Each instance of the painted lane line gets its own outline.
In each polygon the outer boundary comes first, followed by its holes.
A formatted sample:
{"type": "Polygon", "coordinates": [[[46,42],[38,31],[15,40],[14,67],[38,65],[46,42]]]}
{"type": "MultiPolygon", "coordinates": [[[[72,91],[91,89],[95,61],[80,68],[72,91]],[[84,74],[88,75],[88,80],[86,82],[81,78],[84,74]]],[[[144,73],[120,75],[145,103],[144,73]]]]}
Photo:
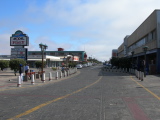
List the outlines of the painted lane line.
{"type": "Polygon", "coordinates": [[[159,100],[160,100],[160,97],[145,87],[135,80],[134,80],[132,76],[131,75],[131,79],[135,82],[138,83],[136,84],[140,86],[152,95],[159,100]]]}
{"type": "Polygon", "coordinates": [[[98,80],[91,84],[85,87],[71,93],[72,94],[68,94],[64,96],[62,96],[60,97],[47,102],[39,105],[24,112],[9,119],[7,120],[13,120],[21,117],[29,114],[43,107],[52,103],[60,100],[68,97],[79,92],[81,92],[81,91],[86,89],[90,87],[99,82],[102,78],[102,75],[98,80]]]}

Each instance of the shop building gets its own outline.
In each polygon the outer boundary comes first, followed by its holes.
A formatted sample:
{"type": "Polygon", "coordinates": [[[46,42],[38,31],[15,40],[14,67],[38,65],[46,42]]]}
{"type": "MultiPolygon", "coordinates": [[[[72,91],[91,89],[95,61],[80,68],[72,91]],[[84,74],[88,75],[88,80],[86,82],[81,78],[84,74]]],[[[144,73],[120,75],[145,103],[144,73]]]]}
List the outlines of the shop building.
{"type": "MultiPolygon", "coordinates": [[[[67,62],[75,62],[79,63],[77,62],[87,61],[87,55],[85,51],[64,51],[64,49],[62,48],[58,48],[58,51],[45,51],[44,54],[44,60],[46,61],[46,65],[49,67],[54,67],[61,66],[63,64],[67,64],[67,62]]],[[[38,60],[42,60],[42,52],[40,51],[28,51],[28,58],[27,62],[32,65],[34,65],[34,62],[38,60]]]]}
{"type": "Polygon", "coordinates": [[[138,66],[138,64],[139,64],[143,61],[146,66],[149,73],[152,74],[160,73],[160,10],[154,10],[148,18],[130,35],[128,35],[124,38],[124,42],[118,47],[118,57],[133,57],[134,64],[138,66]],[[147,51],[144,51],[144,47],[145,49],[147,51]]]}

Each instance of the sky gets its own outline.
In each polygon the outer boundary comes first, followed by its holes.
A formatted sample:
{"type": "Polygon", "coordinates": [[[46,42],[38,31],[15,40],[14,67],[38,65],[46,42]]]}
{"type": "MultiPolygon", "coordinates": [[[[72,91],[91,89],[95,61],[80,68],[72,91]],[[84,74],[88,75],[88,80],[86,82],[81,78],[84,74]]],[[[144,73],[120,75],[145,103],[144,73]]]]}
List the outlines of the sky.
{"type": "Polygon", "coordinates": [[[48,45],[47,51],[57,51],[57,48],[64,48],[65,51],[86,51],[88,57],[91,57],[97,59],[102,62],[111,59],[112,49],[116,49],[122,44],[124,39],[126,35],[131,35],[145,20],[155,9],[159,9],[160,0],[0,0],[0,42],[1,40],[0,49],[0,55],[10,55],[12,46],[10,46],[10,37],[18,30],[22,31],[29,36],[29,46],[25,46],[30,51],[40,51],[39,44],[42,43],[48,45]]]}

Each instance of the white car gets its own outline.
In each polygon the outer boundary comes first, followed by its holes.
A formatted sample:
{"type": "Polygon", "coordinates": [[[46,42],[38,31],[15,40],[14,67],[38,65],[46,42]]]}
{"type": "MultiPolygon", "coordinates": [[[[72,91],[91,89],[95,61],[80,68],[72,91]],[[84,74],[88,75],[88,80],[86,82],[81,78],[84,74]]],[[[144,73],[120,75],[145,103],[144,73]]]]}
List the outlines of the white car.
{"type": "Polygon", "coordinates": [[[77,69],[81,69],[83,66],[81,64],[77,64],[76,67],[77,69]]]}
{"type": "Polygon", "coordinates": [[[88,67],[88,65],[87,64],[83,64],[83,67],[88,67]]]}

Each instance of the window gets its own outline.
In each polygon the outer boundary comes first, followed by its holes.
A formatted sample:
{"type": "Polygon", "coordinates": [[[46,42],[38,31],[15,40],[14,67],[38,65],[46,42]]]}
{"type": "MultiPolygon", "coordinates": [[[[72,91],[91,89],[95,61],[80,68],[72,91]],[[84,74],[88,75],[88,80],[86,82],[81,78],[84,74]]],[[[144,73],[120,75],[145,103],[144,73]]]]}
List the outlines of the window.
{"type": "Polygon", "coordinates": [[[152,33],[152,40],[155,40],[156,38],[156,30],[155,30],[153,31],[152,31],[151,35],[152,33]]]}

